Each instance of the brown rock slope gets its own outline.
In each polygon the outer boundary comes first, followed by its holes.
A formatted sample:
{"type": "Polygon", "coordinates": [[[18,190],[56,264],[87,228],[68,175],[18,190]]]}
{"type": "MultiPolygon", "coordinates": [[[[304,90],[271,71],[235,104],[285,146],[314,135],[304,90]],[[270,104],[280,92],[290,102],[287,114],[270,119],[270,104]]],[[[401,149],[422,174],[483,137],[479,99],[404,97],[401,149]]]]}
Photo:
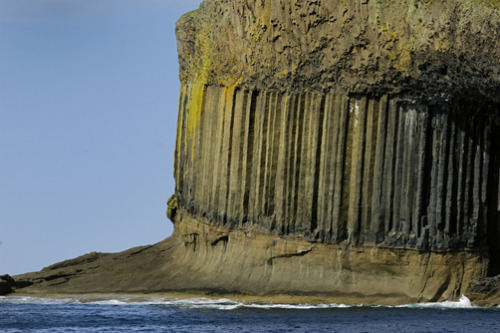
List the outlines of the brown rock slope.
{"type": "Polygon", "coordinates": [[[174,235],[166,241],[150,246],[136,248],[117,254],[93,253],[48,267],[39,272],[15,276],[16,280],[25,284],[29,281],[34,284],[16,291],[29,294],[128,293],[152,293],[178,291],[195,291],[225,293],[263,294],[267,295],[284,294],[322,296],[348,303],[379,304],[389,304],[413,302],[421,300],[437,300],[451,286],[460,290],[463,278],[468,280],[477,275],[473,269],[485,264],[477,260],[477,256],[466,252],[457,254],[428,252],[424,255],[414,251],[342,246],[331,244],[314,244],[304,239],[273,236],[255,231],[212,226],[200,221],[181,210],[177,216],[177,223],[174,235]]]}
{"type": "Polygon", "coordinates": [[[452,299],[464,292],[472,279],[498,273],[499,251],[500,90],[499,1],[422,1],[206,0],[198,10],[182,16],[177,25],[181,86],[175,161],[176,194],[170,201],[169,213],[175,224],[174,236],[159,244],[114,255],[95,255],[90,261],[50,268],[36,274],[17,277],[37,282],[23,291],[89,292],[190,290],[194,289],[261,293],[274,291],[354,297],[391,300],[395,302],[452,299]],[[62,276],[69,269],[75,274],[62,276]]]}

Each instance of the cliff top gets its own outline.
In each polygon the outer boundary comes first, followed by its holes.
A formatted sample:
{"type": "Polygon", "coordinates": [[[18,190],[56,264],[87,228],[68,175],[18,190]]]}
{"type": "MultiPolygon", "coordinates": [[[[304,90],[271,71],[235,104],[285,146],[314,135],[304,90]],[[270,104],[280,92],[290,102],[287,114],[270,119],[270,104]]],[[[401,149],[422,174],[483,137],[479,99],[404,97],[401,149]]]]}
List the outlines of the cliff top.
{"type": "Polygon", "coordinates": [[[444,100],[465,94],[471,98],[500,102],[500,0],[410,0],[398,2],[385,0],[329,1],[309,0],[205,0],[198,10],[186,14],[177,22],[177,31],[181,82],[198,82],[214,85],[238,85],[250,88],[274,90],[313,90],[380,95],[386,93],[403,95],[435,101],[444,100]]]}

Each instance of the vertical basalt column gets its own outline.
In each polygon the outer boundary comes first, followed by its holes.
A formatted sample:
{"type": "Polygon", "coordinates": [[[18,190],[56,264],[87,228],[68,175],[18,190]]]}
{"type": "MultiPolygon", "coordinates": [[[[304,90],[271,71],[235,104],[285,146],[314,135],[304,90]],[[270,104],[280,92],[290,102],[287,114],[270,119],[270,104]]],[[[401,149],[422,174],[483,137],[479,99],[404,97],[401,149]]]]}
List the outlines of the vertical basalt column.
{"type": "Polygon", "coordinates": [[[317,238],[331,241],[333,234],[333,201],[334,203],[335,165],[336,155],[338,147],[337,142],[338,139],[339,113],[337,108],[338,104],[338,95],[328,94],[325,97],[322,121],[321,141],[322,143],[319,147],[319,168],[317,194],[317,205],[316,222],[317,238]]]}
{"type": "Polygon", "coordinates": [[[298,217],[300,201],[300,192],[302,189],[300,180],[302,163],[305,158],[302,154],[302,147],[303,141],[302,141],[304,125],[304,94],[298,94],[295,99],[292,107],[293,109],[293,124],[292,122],[293,131],[291,143],[291,147],[293,154],[290,163],[290,182],[289,189],[290,193],[289,212],[288,216],[289,220],[288,232],[291,234],[295,234],[300,228],[298,217]]]}
{"type": "Polygon", "coordinates": [[[241,227],[249,221],[250,209],[250,200],[252,169],[254,136],[255,130],[255,112],[259,93],[255,91],[249,91],[246,100],[244,107],[245,113],[243,131],[243,149],[242,153],[243,159],[237,162],[242,164],[241,169],[242,178],[238,180],[242,182],[241,190],[244,192],[240,194],[242,215],[239,217],[240,225],[241,227]]]}
{"type": "Polygon", "coordinates": [[[397,145],[396,134],[397,136],[397,124],[399,115],[397,111],[397,100],[390,100],[388,108],[388,117],[386,135],[386,140],[385,157],[383,173],[383,182],[382,186],[383,190],[383,201],[381,209],[381,215],[384,225],[384,238],[393,237],[393,213],[394,205],[393,207],[394,191],[394,175],[396,160],[394,155],[397,145]]]}
{"type": "Polygon", "coordinates": [[[274,223],[273,228],[277,232],[282,234],[286,228],[285,220],[287,203],[287,184],[288,170],[286,161],[290,159],[289,139],[291,135],[290,132],[291,127],[289,126],[290,116],[289,104],[290,102],[288,94],[284,94],[280,101],[280,118],[276,117],[276,126],[280,127],[279,131],[280,135],[277,142],[279,149],[277,153],[275,189],[274,194],[274,215],[273,219],[274,223]]]}
{"type": "Polygon", "coordinates": [[[384,216],[382,208],[384,203],[384,187],[385,189],[383,178],[384,174],[386,147],[386,131],[388,124],[388,100],[386,95],[379,100],[378,116],[372,119],[377,122],[377,128],[375,148],[375,153],[373,167],[374,171],[373,186],[373,193],[370,201],[372,210],[371,219],[371,226],[370,231],[367,237],[368,244],[372,245],[383,241],[385,237],[385,231],[384,216]]]}
{"type": "Polygon", "coordinates": [[[415,246],[418,239],[422,239],[422,221],[424,216],[426,216],[426,206],[428,202],[427,197],[427,192],[428,186],[426,186],[427,174],[426,170],[428,169],[426,162],[429,157],[429,153],[427,148],[429,123],[428,109],[424,107],[416,107],[417,118],[416,131],[418,135],[415,139],[417,142],[417,146],[415,150],[416,155],[413,160],[414,164],[409,167],[409,178],[415,177],[413,189],[414,189],[415,193],[411,194],[413,199],[413,205],[411,206],[412,222],[412,235],[410,245],[415,246]]]}
{"type": "Polygon", "coordinates": [[[338,102],[339,124],[336,158],[334,168],[335,175],[334,192],[333,217],[331,222],[333,226],[334,236],[332,240],[337,243],[347,239],[347,222],[342,213],[342,204],[345,191],[346,192],[344,183],[347,162],[346,156],[349,156],[346,143],[347,143],[347,138],[349,119],[349,114],[348,110],[349,104],[349,98],[346,96],[340,96],[338,102]]]}
{"type": "Polygon", "coordinates": [[[401,98],[352,96],[315,92],[275,92],[199,85],[193,84],[181,88],[175,162],[176,189],[180,204],[191,213],[208,219],[211,223],[224,224],[234,227],[257,225],[263,230],[279,235],[292,235],[323,242],[439,250],[484,247],[489,230],[496,230],[500,188],[498,178],[498,125],[489,121],[475,108],[450,105],[421,105],[401,98]]]}
{"type": "Polygon", "coordinates": [[[372,203],[374,195],[374,182],[377,136],[377,130],[379,126],[377,121],[379,112],[379,101],[374,99],[369,99],[368,102],[366,114],[366,133],[364,153],[363,176],[362,201],[362,210],[360,218],[361,226],[361,233],[363,238],[358,241],[362,243],[373,243],[375,240],[372,233],[374,221],[372,221],[372,203]]]}
{"type": "Polygon", "coordinates": [[[242,196],[244,192],[244,177],[242,171],[243,163],[245,159],[244,155],[245,131],[245,116],[248,97],[248,92],[240,90],[236,90],[233,113],[233,126],[232,134],[230,139],[232,144],[231,149],[231,156],[229,168],[229,185],[227,201],[227,216],[231,219],[230,224],[239,221],[238,217],[243,216],[242,203],[242,196]]]}
{"type": "Polygon", "coordinates": [[[349,200],[347,204],[348,224],[348,236],[354,243],[358,243],[358,238],[360,235],[360,231],[362,204],[362,191],[364,164],[364,155],[365,141],[367,104],[365,97],[358,99],[352,99],[349,111],[351,115],[352,133],[350,136],[350,146],[348,151],[351,155],[350,175],[346,173],[345,177],[349,177],[349,200]]]}

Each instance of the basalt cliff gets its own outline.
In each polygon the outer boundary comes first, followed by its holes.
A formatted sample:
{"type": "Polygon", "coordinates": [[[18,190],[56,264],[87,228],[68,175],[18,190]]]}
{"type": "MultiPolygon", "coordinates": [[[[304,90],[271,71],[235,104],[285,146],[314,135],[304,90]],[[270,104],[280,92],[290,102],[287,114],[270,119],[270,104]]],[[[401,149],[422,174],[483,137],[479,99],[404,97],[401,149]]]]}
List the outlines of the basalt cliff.
{"type": "Polygon", "coordinates": [[[105,292],[207,290],[223,292],[314,294],[389,302],[399,302],[453,299],[465,292],[472,280],[500,274],[500,7],[500,1],[462,0],[438,1],[336,0],[205,0],[198,10],[183,15],[177,24],[181,87],[175,157],[176,194],[169,200],[168,214],[175,224],[174,234],[162,243],[117,254],[92,254],[47,268],[38,274],[15,277],[35,284],[21,289],[27,292],[105,292]]]}

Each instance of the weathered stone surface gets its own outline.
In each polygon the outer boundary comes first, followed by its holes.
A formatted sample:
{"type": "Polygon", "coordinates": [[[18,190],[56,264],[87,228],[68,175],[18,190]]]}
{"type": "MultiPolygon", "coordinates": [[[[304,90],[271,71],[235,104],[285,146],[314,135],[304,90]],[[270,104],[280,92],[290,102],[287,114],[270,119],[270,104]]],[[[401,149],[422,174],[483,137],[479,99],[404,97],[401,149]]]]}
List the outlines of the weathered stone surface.
{"type": "Polygon", "coordinates": [[[16,285],[16,283],[14,279],[11,276],[7,275],[4,275],[0,276],[0,295],[5,295],[13,292],[16,285]]]}
{"type": "MultiPolygon", "coordinates": [[[[145,292],[191,290],[262,293],[279,292],[350,297],[350,303],[398,303],[452,299],[465,292],[471,280],[500,273],[500,150],[500,59],[500,2],[491,0],[414,1],[362,0],[206,0],[198,10],[184,15],[177,24],[181,87],[175,159],[176,195],[170,199],[167,214],[175,222],[174,234],[165,242],[116,254],[92,254],[19,277],[34,283],[22,292],[145,292]]],[[[471,289],[477,300],[486,292],[471,289]]]]}
{"type": "Polygon", "coordinates": [[[272,295],[276,292],[289,294],[330,296],[352,304],[398,304],[421,301],[434,301],[459,297],[470,280],[485,274],[487,264],[483,254],[475,252],[443,253],[410,251],[397,249],[362,247],[348,247],[332,244],[312,243],[301,238],[284,238],[257,231],[244,230],[240,228],[231,229],[223,226],[213,226],[180,209],[176,216],[176,228],[172,237],[156,245],[137,248],[116,254],[94,254],[51,266],[39,272],[21,275],[14,278],[32,281],[34,285],[17,290],[22,293],[34,294],[59,293],[146,292],[190,291],[195,290],[223,293],[238,292],[272,295]]]}
{"type": "Polygon", "coordinates": [[[186,102],[181,108],[176,166],[177,193],[179,204],[195,216],[206,217],[213,224],[247,228],[257,227],[275,235],[300,237],[316,242],[441,251],[487,248],[488,217],[495,228],[495,216],[488,216],[488,206],[496,212],[498,181],[492,180],[498,172],[498,163],[490,165],[499,158],[496,147],[500,143],[498,127],[492,126],[487,116],[473,113],[474,106],[460,105],[426,106],[401,98],[384,96],[376,98],[312,92],[296,93],[261,92],[239,89],[195,85],[183,88],[180,99],[186,102]]]}
{"type": "Polygon", "coordinates": [[[466,292],[471,301],[480,306],[500,306],[500,276],[496,276],[494,277],[485,277],[476,279],[471,281],[470,285],[466,292]]]}
{"type": "Polygon", "coordinates": [[[386,93],[408,95],[432,101],[448,100],[464,94],[470,97],[476,95],[500,101],[500,77],[499,72],[500,46],[500,2],[493,0],[409,0],[401,1],[379,0],[326,1],[316,0],[207,0],[202,3],[199,10],[188,13],[179,20],[177,30],[179,43],[180,77],[183,83],[195,81],[217,86],[229,86],[238,81],[246,87],[259,90],[329,90],[339,93],[357,93],[382,95],[386,93]]]}
{"type": "MultiPolygon", "coordinates": [[[[355,254],[349,259],[378,281],[377,269],[363,264],[363,251],[402,251],[419,272],[429,269],[428,263],[416,258],[425,254],[434,256],[440,253],[455,259],[454,263],[481,276],[497,272],[498,247],[500,144],[499,100],[500,92],[499,3],[495,1],[288,1],[204,1],[199,10],[182,16],[177,25],[181,86],[175,168],[177,202],[192,218],[213,228],[221,227],[276,236],[292,244],[304,241],[312,247],[341,246],[355,254]],[[475,256],[475,263],[465,259],[464,255],[475,256]],[[486,261],[490,272],[482,266],[486,261]]],[[[325,274],[314,283],[300,276],[302,291],[308,282],[325,292],[346,283],[325,274]]],[[[464,290],[469,280],[452,266],[439,273],[460,284],[455,290],[464,290]]],[[[386,292],[384,282],[371,284],[359,277],[355,289],[386,292]]],[[[436,294],[442,295],[442,287],[432,282],[436,275],[420,275],[418,284],[432,285],[436,294]]],[[[325,263],[338,268],[338,277],[344,271],[333,256],[324,256],[325,263]]],[[[249,275],[242,284],[266,284],[255,275],[249,275]]],[[[276,280],[278,289],[293,289],[288,282],[276,280]]],[[[194,236],[188,243],[196,243],[201,236],[194,236]]],[[[296,252],[311,256],[306,248],[296,252]]],[[[257,251],[252,249],[247,256],[256,256],[257,251]]]]}
{"type": "Polygon", "coordinates": [[[174,221],[175,217],[178,207],[177,196],[176,198],[175,194],[171,196],[167,202],[167,206],[168,205],[166,214],[168,218],[172,221],[174,221]]]}

